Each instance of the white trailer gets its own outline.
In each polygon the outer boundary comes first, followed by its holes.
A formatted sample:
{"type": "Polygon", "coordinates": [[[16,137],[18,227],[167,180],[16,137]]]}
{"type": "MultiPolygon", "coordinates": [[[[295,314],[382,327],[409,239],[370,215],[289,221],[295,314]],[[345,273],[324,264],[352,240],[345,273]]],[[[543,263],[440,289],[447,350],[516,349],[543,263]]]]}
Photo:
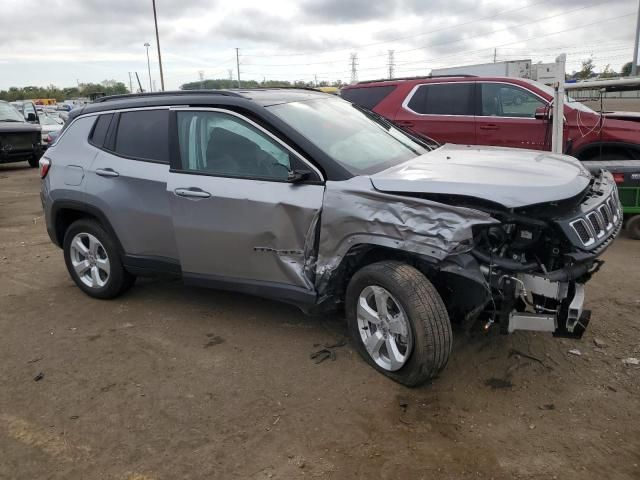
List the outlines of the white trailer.
{"type": "Polygon", "coordinates": [[[491,63],[470,65],[457,67],[442,68],[432,69],[431,76],[443,76],[470,75],[490,77],[504,77],[531,78],[532,61],[528,59],[491,63]]]}

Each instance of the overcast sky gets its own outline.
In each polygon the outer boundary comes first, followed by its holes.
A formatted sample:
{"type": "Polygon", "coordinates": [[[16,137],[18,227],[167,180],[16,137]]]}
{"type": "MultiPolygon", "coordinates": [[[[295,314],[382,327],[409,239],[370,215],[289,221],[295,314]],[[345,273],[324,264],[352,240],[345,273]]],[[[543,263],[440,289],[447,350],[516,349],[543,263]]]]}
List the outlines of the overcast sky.
{"type": "MultiPolygon", "coordinates": [[[[255,79],[318,80],[350,80],[350,52],[357,52],[359,80],[379,78],[387,75],[388,50],[395,50],[396,76],[428,74],[431,68],[493,61],[495,47],[498,60],[530,58],[536,61],[551,61],[564,50],[568,55],[568,71],[578,68],[581,60],[592,56],[599,71],[607,62],[616,70],[631,59],[638,1],[632,0],[359,0],[157,0],[157,6],[166,88],[175,89],[185,82],[198,80],[200,70],[206,78],[228,78],[230,68],[235,79],[235,47],[240,48],[240,66],[242,79],[255,79]]],[[[53,84],[61,87],[107,79],[129,82],[128,72],[137,71],[144,86],[149,84],[144,43],[151,43],[151,77],[159,84],[151,0],[0,0],[0,87],[53,84]]]]}

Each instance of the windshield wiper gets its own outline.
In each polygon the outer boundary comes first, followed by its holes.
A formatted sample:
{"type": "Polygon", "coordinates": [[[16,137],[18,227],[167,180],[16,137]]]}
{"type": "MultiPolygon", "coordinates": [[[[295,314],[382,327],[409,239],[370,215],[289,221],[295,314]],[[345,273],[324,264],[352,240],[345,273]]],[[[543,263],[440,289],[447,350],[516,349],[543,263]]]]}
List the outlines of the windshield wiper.
{"type": "Polygon", "coordinates": [[[388,129],[392,127],[397,129],[405,133],[412,139],[430,151],[440,147],[439,143],[429,137],[404,126],[398,124],[384,117],[383,116],[354,103],[352,104],[355,108],[384,126],[388,129]]]}

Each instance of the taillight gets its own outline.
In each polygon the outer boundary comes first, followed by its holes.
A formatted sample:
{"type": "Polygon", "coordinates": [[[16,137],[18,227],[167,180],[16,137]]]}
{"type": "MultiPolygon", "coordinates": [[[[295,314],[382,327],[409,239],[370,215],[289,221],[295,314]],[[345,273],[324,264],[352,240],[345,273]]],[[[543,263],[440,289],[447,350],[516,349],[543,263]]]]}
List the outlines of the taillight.
{"type": "Polygon", "coordinates": [[[49,159],[42,157],[39,161],[39,170],[40,176],[43,180],[45,178],[49,170],[51,165],[51,161],[49,159]]]}
{"type": "Polygon", "coordinates": [[[620,184],[624,183],[624,173],[618,172],[620,173],[613,173],[613,177],[616,184],[620,184]]]}

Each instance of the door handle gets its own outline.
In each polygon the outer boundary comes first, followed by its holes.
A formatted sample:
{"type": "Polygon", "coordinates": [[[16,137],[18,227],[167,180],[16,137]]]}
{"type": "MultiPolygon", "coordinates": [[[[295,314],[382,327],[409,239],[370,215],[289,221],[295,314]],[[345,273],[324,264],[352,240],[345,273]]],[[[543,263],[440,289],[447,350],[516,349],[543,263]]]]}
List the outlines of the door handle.
{"type": "Polygon", "coordinates": [[[415,125],[416,124],[412,121],[397,120],[396,123],[402,126],[410,127],[414,127],[415,125]]]}
{"type": "Polygon", "coordinates": [[[103,169],[96,169],[95,173],[100,176],[105,177],[118,177],[119,173],[110,168],[107,168],[103,169]]]}
{"type": "Polygon", "coordinates": [[[211,194],[198,188],[190,187],[192,188],[178,188],[174,190],[175,194],[182,197],[199,198],[207,198],[211,197],[211,194]]]}
{"type": "Polygon", "coordinates": [[[480,125],[479,128],[483,130],[497,130],[499,129],[498,125],[494,124],[489,124],[485,125],[480,125]]]}

